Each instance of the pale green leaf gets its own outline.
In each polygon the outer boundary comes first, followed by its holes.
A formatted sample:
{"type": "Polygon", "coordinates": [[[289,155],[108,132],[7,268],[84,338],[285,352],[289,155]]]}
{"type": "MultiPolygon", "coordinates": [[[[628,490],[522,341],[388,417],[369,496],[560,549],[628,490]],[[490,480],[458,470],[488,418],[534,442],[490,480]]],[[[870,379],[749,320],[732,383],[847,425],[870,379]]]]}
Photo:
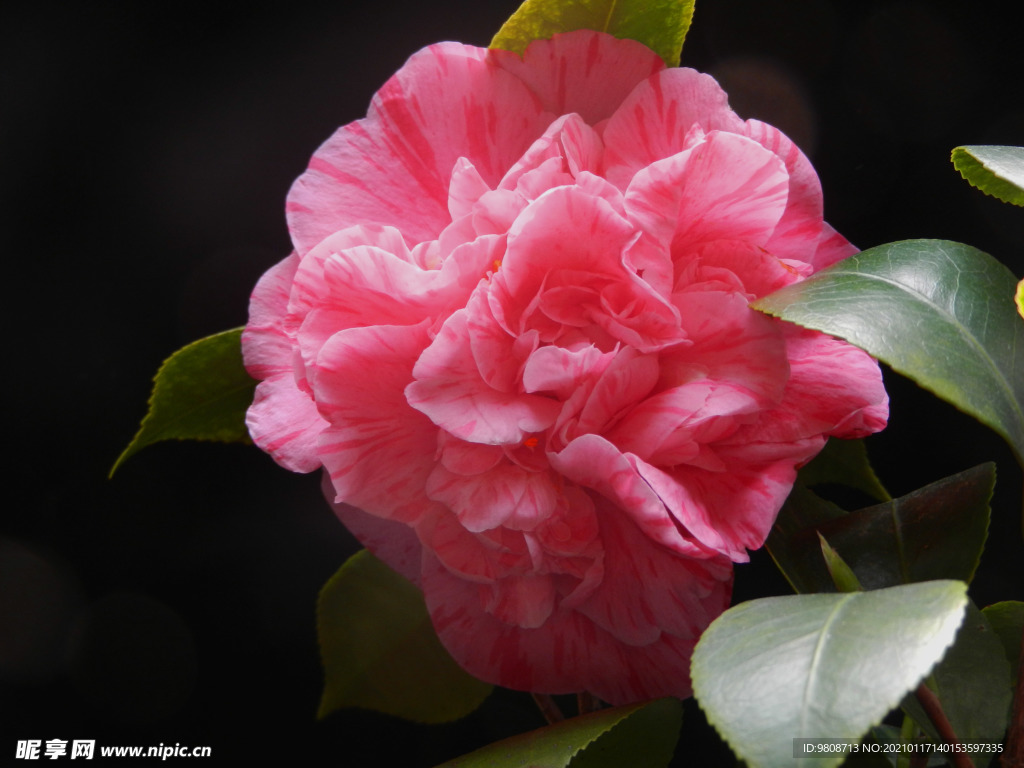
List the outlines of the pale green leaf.
{"type": "Polygon", "coordinates": [[[1024,465],[1024,325],[1011,300],[1017,281],[1007,268],[987,254],[964,244],[935,240],[918,240],[893,243],[872,248],[753,303],[754,308],[806,327],[844,338],[1000,433],[1008,441],[1020,462],[1024,465]]]}
{"type": "Polygon", "coordinates": [[[424,723],[448,722],[463,717],[478,707],[493,688],[463,671],[443,647],[435,634],[420,590],[364,549],[352,556],[326,584],[320,594],[317,609],[318,634],[325,673],[325,686],[319,711],[320,718],[341,707],[360,707],[424,723]]]}
{"type": "Polygon", "coordinates": [[[572,768],[620,768],[627,765],[631,768],[664,768],[671,760],[682,717],[681,703],[677,700],[669,698],[603,710],[571,719],[531,732],[500,741],[444,764],[438,768],[572,768]]]}
{"type": "MultiPolygon", "coordinates": [[[[806,760],[794,757],[794,738],[859,739],[918,685],[951,645],[964,615],[967,585],[956,581],[935,581],[864,592],[773,597],[743,603],[725,612],[705,631],[693,654],[691,672],[696,696],[709,721],[750,768],[773,768],[777,766],[806,766],[806,760]]],[[[815,760],[818,766],[839,766],[843,756],[815,760]]]]}
{"type": "Polygon", "coordinates": [[[952,151],[951,158],[954,166],[970,184],[986,194],[1005,202],[1024,207],[1024,148],[1019,147],[988,145],[959,146],[952,151]]]}
{"type": "Polygon", "coordinates": [[[138,432],[111,469],[111,475],[130,457],[148,445],[169,439],[229,442],[250,442],[245,423],[246,410],[252,402],[256,383],[248,374],[243,366],[240,341],[242,329],[233,329],[194,342],[176,352],[163,363],[156,375],[147,413],[138,432]]]}
{"type": "Polygon", "coordinates": [[[692,19],[695,0],[525,0],[518,10],[508,19],[492,40],[490,47],[522,53],[532,40],[551,38],[554,34],[582,29],[590,29],[608,33],[618,38],[635,40],[654,50],[670,67],[678,65],[683,42],[692,19]]]}

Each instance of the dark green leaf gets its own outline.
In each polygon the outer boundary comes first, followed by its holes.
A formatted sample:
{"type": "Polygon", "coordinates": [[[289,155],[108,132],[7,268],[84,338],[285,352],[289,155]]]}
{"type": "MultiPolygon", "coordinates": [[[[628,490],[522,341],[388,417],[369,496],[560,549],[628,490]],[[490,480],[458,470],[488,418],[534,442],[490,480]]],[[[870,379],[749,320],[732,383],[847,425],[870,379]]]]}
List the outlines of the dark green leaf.
{"type": "Polygon", "coordinates": [[[147,413],[138,432],[111,469],[111,477],[124,461],[148,445],[168,439],[231,442],[249,442],[244,413],[252,402],[256,383],[247,373],[242,362],[240,340],[242,329],[234,329],[193,342],[175,353],[164,362],[156,375],[147,413]]]}
{"type": "Polygon", "coordinates": [[[833,438],[828,440],[824,449],[810,462],[799,471],[799,481],[808,488],[828,484],[841,485],[858,490],[879,501],[887,501],[892,498],[879,480],[869,462],[865,441],[861,439],[850,440],[833,438]]]}
{"type": "MultiPolygon", "coordinates": [[[[1006,659],[1002,643],[982,613],[969,601],[965,618],[957,633],[955,642],[929,677],[928,684],[938,698],[943,710],[959,740],[966,743],[997,743],[1002,740],[1006,726],[1012,694],[1009,665],[1006,659]]],[[[903,707],[925,731],[935,735],[926,715],[914,697],[908,697],[903,707]]]]}
{"type": "Polygon", "coordinates": [[[437,767],[445,768],[568,768],[619,768],[626,765],[637,768],[664,768],[671,759],[678,736],[682,715],[681,703],[675,699],[661,699],[652,702],[601,710],[495,743],[437,767]]]}
{"type": "Polygon", "coordinates": [[[551,38],[554,34],[581,29],[590,29],[609,33],[619,38],[636,40],[652,49],[670,66],[678,65],[683,42],[692,18],[695,0],[526,0],[505,23],[492,40],[490,47],[522,53],[532,40],[551,38]]]}
{"type": "Polygon", "coordinates": [[[1002,643],[1007,660],[1010,664],[1012,681],[1015,685],[1019,672],[1022,638],[1024,638],[1024,602],[1016,601],[1004,601],[986,607],[982,611],[993,631],[1002,643]]]}
{"type": "Polygon", "coordinates": [[[493,688],[464,672],[444,649],[434,631],[420,590],[365,550],[354,554],[325,585],[318,600],[318,633],[325,674],[325,687],[319,711],[320,718],[339,708],[353,706],[377,711],[420,722],[436,723],[454,720],[467,715],[479,706],[493,688]]]}
{"type": "Polygon", "coordinates": [[[934,483],[895,500],[856,511],[840,519],[824,522],[817,528],[853,570],[865,590],[939,579],[954,579],[970,582],[978,565],[987,534],[990,515],[989,503],[995,482],[995,466],[987,463],[934,483]]]}
{"type": "Polygon", "coordinates": [[[863,590],[861,584],[852,570],[838,554],[835,549],[830,546],[825,538],[819,532],[818,536],[822,553],[827,569],[838,591],[843,592],[854,592],[863,590]]]}
{"type": "Polygon", "coordinates": [[[766,544],[773,557],[796,590],[802,592],[833,591],[833,580],[821,557],[817,539],[819,533],[826,538],[852,570],[865,590],[938,579],[971,580],[977,567],[987,534],[990,515],[989,502],[995,482],[995,466],[988,463],[934,483],[895,500],[846,514],[804,489],[796,488],[784,506],[766,544]]]}
{"type": "Polygon", "coordinates": [[[951,159],[954,166],[969,183],[981,191],[1000,200],[1019,206],[1024,206],[1024,148],[1005,146],[959,146],[952,151],[951,159]]]}
{"type": "MultiPolygon", "coordinates": [[[[691,668],[695,694],[709,721],[750,768],[794,765],[793,738],[859,738],[918,684],[951,645],[964,615],[966,584],[954,581],[937,581],[866,592],[775,597],[746,602],[725,612],[704,633],[694,652],[691,668]]],[[[842,762],[842,755],[814,761],[816,765],[835,766],[842,762]]]]}
{"type": "Polygon", "coordinates": [[[821,498],[801,485],[795,485],[784,504],[766,542],[766,547],[778,567],[796,592],[809,593],[833,590],[832,581],[822,561],[820,550],[816,544],[816,532],[829,521],[841,518],[848,514],[836,505],[821,498]]]}
{"type": "Polygon", "coordinates": [[[1017,281],[1007,268],[987,254],[964,244],[935,240],[918,240],[893,243],[872,248],[753,303],[755,308],[803,326],[844,338],[1000,433],[1009,443],[1024,466],[1024,325],[1011,300],[1017,281]]]}

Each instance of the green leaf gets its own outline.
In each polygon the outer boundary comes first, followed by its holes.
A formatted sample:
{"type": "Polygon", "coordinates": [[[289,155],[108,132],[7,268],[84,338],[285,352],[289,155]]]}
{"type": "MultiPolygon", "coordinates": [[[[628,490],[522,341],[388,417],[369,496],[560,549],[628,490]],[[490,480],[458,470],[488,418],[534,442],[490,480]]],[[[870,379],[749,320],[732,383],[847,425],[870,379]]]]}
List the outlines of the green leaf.
{"type": "Polygon", "coordinates": [[[981,191],[1002,201],[1024,207],[1024,147],[974,145],[957,147],[952,151],[951,158],[953,165],[970,184],[981,191]]]}
{"type": "Polygon", "coordinates": [[[823,484],[839,484],[858,490],[879,501],[887,501],[892,498],[879,480],[870,464],[864,439],[846,439],[830,438],[820,453],[799,471],[799,481],[808,488],[823,484]]]}
{"type": "Polygon", "coordinates": [[[794,487],[779,513],[766,542],[766,548],[779,569],[796,592],[803,593],[830,591],[834,589],[831,578],[822,562],[820,551],[815,545],[815,534],[826,522],[844,517],[847,513],[836,505],[821,498],[798,483],[794,487]]]}
{"type": "Polygon", "coordinates": [[[833,591],[833,581],[819,554],[816,537],[820,532],[848,565],[866,590],[938,579],[954,579],[970,582],[977,568],[987,535],[990,516],[989,502],[995,484],[995,466],[987,463],[939,481],[892,501],[839,515],[808,491],[796,492],[795,502],[787,501],[767,542],[769,550],[796,589],[802,592],[833,591]]]}
{"type": "Polygon", "coordinates": [[[637,768],[664,768],[671,760],[682,718],[681,703],[676,699],[669,698],[603,710],[563,721],[541,729],[500,741],[436,768],[566,768],[619,768],[625,765],[637,768]]]}
{"type": "Polygon", "coordinates": [[[1018,283],[1015,297],[1015,301],[1018,311],[1022,318],[1024,318],[1024,280],[1022,280],[1018,283]]]}
{"type": "Polygon", "coordinates": [[[1002,643],[1006,657],[1010,665],[1012,681],[1015,685],[1019,674],[1022,637],[1024,639],[1024,602],[1016,601],[1004,601],[986,607],[982,611],[993,631],[1002,643]]]}
{"type": "Polygon", "coordinates": [[[551,38],[554,34],[582,29],[591,29],[611,34],[618,38],[636,40],[655,51],[669,67],[678,65],[684,39],[691,23],[695,0],[525,0],[518,10],[509,18],[491,41],[490,47],[522,53],[532,40],[551,38]]]}
{"type": "Polygon", "coordinates": [[[420,590],[364,549],[351,557],[328,582],[320,593],[317,609],[318,634],[325,673],[325,687],[318,714],[321,718],[341,707],[361,707],[420,722],[435,723],[451,721],[471,713],[489,694],[493,687],[469,675],[458,666],[436,637],[420,590]]]}
{"type": "MultiPolygon", "coordinates": [[[[750,768],[804,765],[794,754],[794,738],[860,738],[921,681],[953,642],[967,603],[965,583],[953,581],[937,581],[866,592],[770,597],[741,604],[723,613],[704,633],[693,654],[691,670],[695,694],[709,721],[750,768]]],[[[816,760],[815,765],[835,766],[843,762],[842,754],[816,760]]]]}
{"type": "Polygon", "coordinates": [[[248,374],[243,366],[240,341],[242,328],[223,332],[194,342],[177,351],[163,363],[156,375],[147,413],[138,432],[111,469],[110,476],[130,457],[148,445],[168,439],[230,442],[250,442],[245,423],[245,413],[253,399],[256,383],[248,374]]]}
{"type": "Polygon", "coordinates": [[[830,546],[825,538],[819,532],[818,536],[823,557],[829,573],[838,591],[843,592],[854,592],[862,590],[862,586],[853,571],[839,555],[835,549],[830,546]]]}
{"type": "MultiPolygon", "coordinates": [[[[929,678],[928,685],[936,695],[954,731],[961,742],[976,744],[1001,742],[1005,732],[1012,695],[1009,666],[1004,653],[1003,645],[983,614],[969,600],[964,621],[957,633],[955,642],[929,678]]],[[[927,716],[914,697],[909,697],[902,706],[927,732],[933,733],[927,716]]]]}
{"type": "Polygon", "coordinates": [[[874,247],[751,304],[762,312],[848,340],[1000,433],[1009,443],[1024,466],[1024,325],[1010,300],[1017,281],[1007,268],[987,254],[964,244],[937,240],[915,240],[874,247]]]}

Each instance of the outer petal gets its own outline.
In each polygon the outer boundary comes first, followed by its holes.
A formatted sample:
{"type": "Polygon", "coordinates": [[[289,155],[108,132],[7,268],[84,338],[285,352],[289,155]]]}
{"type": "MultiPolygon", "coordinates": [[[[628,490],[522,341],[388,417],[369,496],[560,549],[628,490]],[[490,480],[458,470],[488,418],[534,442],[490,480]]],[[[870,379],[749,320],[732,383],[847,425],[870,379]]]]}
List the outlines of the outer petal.
{"type": "Polygon", "coordinates": [[[684,697],[690,696],[689,660],[700,631],[727,607],[731,586],[731,569],[725,560],[697,561],[676,556],[650,543],[610,506],[602,511],[601,523],[607,563],[604,580],[579,612],[558,602],[544,623],[534,628],[508,624],[486,610],[479,599],[479,587],[458,577],[427,557],[424,572],[425,595],[432,619],[443,643],[469,672],[485,680],[511,688],[550,693],[567,693],[587,690],[614,705],[668,695],[684,697]],[[638,645],[623,641],[621,634],[654,638],[638,645]],[[620,635],[609,632],[603,625],[622,622],[620,635]]]}
{"type": "Polygon", "coordinates": [[[294,244],[302,255],[328,235],[353,224],[389,224],[398,227],[410,243],[434,239],[451,220],[448,208],[449,181],[458,158],[465,157],[493,189],[503,174],[547,125],[539,101],[519,80],[488,60],[486,50],[453,43],[440,43],[414,54],[374,97],[367,118],[342,127],[315,154],[306,173],[300,176],[290,191],[286,208],[294,244]]]}
{"type": "Polygon", "coordinates": [[[273,457],[279,465],[296,472],[310,472],[322,466],[318,451],[319,437],[327,425],[309,394],[298,387],[294,375],[290,372],[270,376],[257,386],[254,400],[246,415],[246,426],[254,442],[273,457]]]}
{"type": "Polygon", "coordinates": [[[300,260],[295,253],[266,272],[255,288],[250,303],[250,320],[242,336],[242,350],[247,369],[254,378],[264,379],[257,388],[255,398],[246,415],[247,427],[255,443],[273,456],[279,464],[292,471],[307,472],[317,469],[320,465],[317,449],[317,438],[326,425],[308,392],[299,387],[296,368],[296,356],[291,338],[285,329],[289,290],[300,260]]]}
{"type": "Polygon", "coordinates": [[[635,41],[617,39],[610,35],[590,30],[579,30],[574,32],[554,35],[551,39],[534,41],[521,56],[501,50],[492,51],[493,60],[520,79],[539,97],[545,109],[556,115],[578,112],[591,126],[609,117],[637,84],[665,68],[663,61],[650,49],[635,41]]]}
{"type": "Polygon", "coordinates": [[[426,323],[410,327],[382,326],[349,329],[336,334],[323,348],[318,359],[314,396],[330,426],[321,434],[320,455],[334,485],[338,501],[348,503],[376,516],[411,522],[433,506],[423,491],[433,466],[438,432],[428,419],[407,405],[402,391],[412,377],[412,366],[428,341],[426,323]]]}
{"type": "Polygon", "coordinates": [[[767,442],[780,443],[799,440],[816,435],[831,435],[843,437],[861,437],[884,429],[888,416],[888,401],[877,362],[861,350],[845,342],[816,332],[795,328],[786,328],[787,354],[792,371],[784,397],[777,407],[765,413],[757,424],[753,424],[733,436],[729,442],[738,448],[745,443],[753,447],[767,442]]]}
{"type": "Polygon", "coordinates": [[[603,135],[606,147],[605,175],[624,190],[632,177],[642,168],[685,150],[706,133],[716,130],[740,133],[744,124],[729,107],[726,94],[710,76],[685,68],[671,68],[651,77],[638,86],[618,108],[605,127],[603,135]]]}

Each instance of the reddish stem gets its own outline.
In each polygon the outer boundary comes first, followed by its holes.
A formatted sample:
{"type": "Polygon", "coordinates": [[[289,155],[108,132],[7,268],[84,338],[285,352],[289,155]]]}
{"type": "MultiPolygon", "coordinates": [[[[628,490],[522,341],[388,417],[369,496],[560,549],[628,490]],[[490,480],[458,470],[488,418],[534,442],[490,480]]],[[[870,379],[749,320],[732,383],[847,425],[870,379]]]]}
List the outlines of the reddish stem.
{"type": "Polygon", "coordinates": [[[951,747],[951,758],[956,768],[975,768],[973,761],[962,751],[962,746],[959,741],[935,694],[922,682],[915,693],[916,697],[935,727],[941,739],[951,747]]]}
{"type": "Polygon", "coordinates": [[[532,695],[535,702],[543,715],[549,724],[553,724],[561,721],[565,719],[564,715],[551,695],[547,694],[533,693],[532,695]]]}
{"type": "Polygon", "coordinates": [[[588,692],[584,691],[577,694],[578,714],[582,715],[599,710],[601,705],[601,701],[588,692]]]}
{"type": "MultiPolygon", "coordinates": [[[[1002,768],[1024,768],[1024,674],[1018,673],[1018,677],[1011,714],[1005,750],[1000,760],[1002,768]]],[[[1020,669],[1024,671],[1024,633],[1022,633],[1020,653],[1020,669]]]]}

